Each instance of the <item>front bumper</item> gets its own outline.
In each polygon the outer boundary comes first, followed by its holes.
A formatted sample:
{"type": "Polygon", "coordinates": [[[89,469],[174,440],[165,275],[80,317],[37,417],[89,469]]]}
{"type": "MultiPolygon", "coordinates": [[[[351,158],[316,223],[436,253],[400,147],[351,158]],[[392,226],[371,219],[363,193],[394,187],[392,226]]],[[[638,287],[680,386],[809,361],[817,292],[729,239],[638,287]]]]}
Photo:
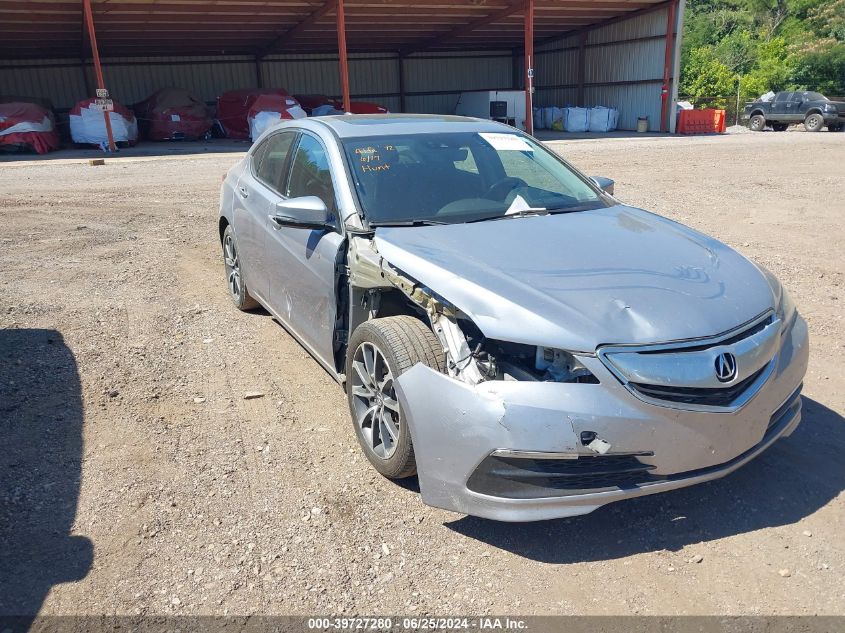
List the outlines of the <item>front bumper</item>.
{"type": "MultiPolygon", "coordinates": [[[[505,521],[531,521],[586,514],[607,503],[683,487],[722,477],[759,455],[777,439],[790,434],[800,422],[800,386],[808,364],[808,336],[805,322],[799,315],[783,335],[774,372],[754,397],[741,408],[728,414],[686,410],[646,403],[633,396],[596,357],[580,358],[601,384],[488,381],[472,386],[418,364],[396,380],[397,394],[412,432],[423,502],[435,507],[505,521]],[[612,445],[607,455],[618,460],[635,453],[637,462],[648,467],[648,477],[618,485],[551,491],[548,477],[524,477],[516,461],[525,457],[529,472],[539,460],[547,470],[555,470],[543,456],[582,461],[603,459],[581,443],[583,433],[594,433],[612,445]],[[507,452],[508,468],[490,467],[490,459],[507,452]]],[[[552,479],[559,486],[561,467],[552,479]]]]}

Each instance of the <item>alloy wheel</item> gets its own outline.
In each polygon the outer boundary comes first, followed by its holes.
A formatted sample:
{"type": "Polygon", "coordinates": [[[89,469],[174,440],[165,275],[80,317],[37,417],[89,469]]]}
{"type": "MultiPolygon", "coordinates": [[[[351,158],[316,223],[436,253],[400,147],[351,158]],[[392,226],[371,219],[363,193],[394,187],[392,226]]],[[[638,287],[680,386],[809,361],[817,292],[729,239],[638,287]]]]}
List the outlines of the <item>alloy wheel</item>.
{"type": "Polygon", "coordinates": [[[226,269],[227,282],[231,294],[236,300],[240,299],[242,291],[241,275],[240,271],[239,260],[234,240],[232,235],[228,234],[225,238],[224,243],[224,261],[226,269]]]}
{"type": "Polygon", "coordinates": [[[394,453],[399,440],[400,426],[399,404],[394,390],[394,377],[383,353],[374,343],[364,342],[356,350],[352,360],[353,373],[349,378],[352,384],[353,407],[356,420],[367,446],[375,456],[385,460],[389,459],[394,453]]]}

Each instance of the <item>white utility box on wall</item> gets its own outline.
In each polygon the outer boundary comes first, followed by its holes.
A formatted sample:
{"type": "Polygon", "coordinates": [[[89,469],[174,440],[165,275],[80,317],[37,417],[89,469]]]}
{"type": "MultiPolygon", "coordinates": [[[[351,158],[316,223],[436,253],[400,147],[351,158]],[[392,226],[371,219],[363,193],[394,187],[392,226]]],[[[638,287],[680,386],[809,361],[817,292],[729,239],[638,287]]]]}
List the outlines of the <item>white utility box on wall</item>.
{"type": "Polygon", "coordinates": [[[465,92],[460,94],[455,112],[457,115],[502,121],[525,131],[525,92],[521,90],[485,90],[465,92]]]}

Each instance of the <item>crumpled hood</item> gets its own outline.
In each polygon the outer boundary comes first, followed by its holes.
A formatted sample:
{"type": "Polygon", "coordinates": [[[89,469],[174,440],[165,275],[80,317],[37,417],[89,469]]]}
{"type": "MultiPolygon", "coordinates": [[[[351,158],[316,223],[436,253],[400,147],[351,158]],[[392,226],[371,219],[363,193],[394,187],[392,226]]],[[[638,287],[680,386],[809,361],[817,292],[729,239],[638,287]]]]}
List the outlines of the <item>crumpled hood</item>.
{"type": "Polygon", "coordinates": [[[476,223],[417,227],[380,227],[375,230],[375,247],[386,260],[465,312],[488,338],[590,352],[603,344],[647,344],[715,335],[733,329],[774,306],[775,294],[758,267],[725,245],[689,228],[642,210],[621,205],[597,210],[476,223]]]}

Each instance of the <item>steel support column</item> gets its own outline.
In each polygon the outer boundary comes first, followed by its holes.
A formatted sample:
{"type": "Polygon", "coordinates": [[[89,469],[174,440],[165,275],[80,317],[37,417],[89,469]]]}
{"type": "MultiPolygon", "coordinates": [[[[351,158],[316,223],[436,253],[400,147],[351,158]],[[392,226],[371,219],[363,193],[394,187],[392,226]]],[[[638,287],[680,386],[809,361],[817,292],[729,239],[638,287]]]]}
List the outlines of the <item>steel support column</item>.
{"type": "Polygon", "coordinates": [[[261,57],[257,54],[254,58],[254,63],[256,83],[257,88],[263,88],[263,77],[261,61],[261,57]]]}
{"type": "Polygon", "coordinates": [[[346,43],[345,20],[344,0],[337,0],[336,15],[338,38],[339,68],[342,92],[343,105],[343,109],[346,113],[350,111],[350,92],[348,66],[347,47],[346,43]]]}
{"type": "Polygon", "coordinates": [[[533,86],[534,70],[533,66],[534,56],[534,16],[535,0],[527,0],[524,13],[524,60],[525,76],[524,80],[525,92],[525,130],[529,135],[533,135],[533,86]]]}
{"type": "Polygon", "coordinates": [[[580,107],[585,106],[585,79],[586,57],[586,46],[589,33],[584,31],[579,34],[579,40],[577,68],[577,89],[576,104],[580,107]]]}
{"type": "MultiPolygon", "coordinates": [[[[679,0],[676,11],[676,24],[672,78],[672,89],[670,93],[670,104],[671,112],[675,112],[678,99],[680,76],[680,72],[681,50],[683,34],[683,28],[686,5],[686,0],[679,0]]],[[[671,116],[669,119],[669,129],[670,133],[676,133],[677,116],[671,116]]]]}
{"type": "MultiPolygon", "coordinates": [[[[105,86],[97,43],[92,11],[91,4],[91,0],[83,0],[83,7],[85,20],[87,25],[89,41],[90,43],[98,88],[105,91],[105,86]]],[[[108,141],[109,149],[112,152],[116,151],[116,146],[114,141],[110,118],[110,114],[108,110],[104,110],[103,112],[108,141]]]]}
{"type": "Polygon", "coordinates": [[[406,110],[406,98],[405,75],[404,67],[405,65],[405,57],[400,53],[397,58],[398,68],[398,82],[400,105],[400,112],[404,113],[406,110]]]}
{"type": "Polygon", "coordinates": [[[667,5],[667,20],[664,58],[663,81],[661,89],[661,121],[660,130],[663,132],[670,132],[669,119],[670,114],[669,111],[671,103],[670,94],[670,84],[672,72],[676,21],[675,20],[676,11],[678,0],[674,0],[667,5]]]}

